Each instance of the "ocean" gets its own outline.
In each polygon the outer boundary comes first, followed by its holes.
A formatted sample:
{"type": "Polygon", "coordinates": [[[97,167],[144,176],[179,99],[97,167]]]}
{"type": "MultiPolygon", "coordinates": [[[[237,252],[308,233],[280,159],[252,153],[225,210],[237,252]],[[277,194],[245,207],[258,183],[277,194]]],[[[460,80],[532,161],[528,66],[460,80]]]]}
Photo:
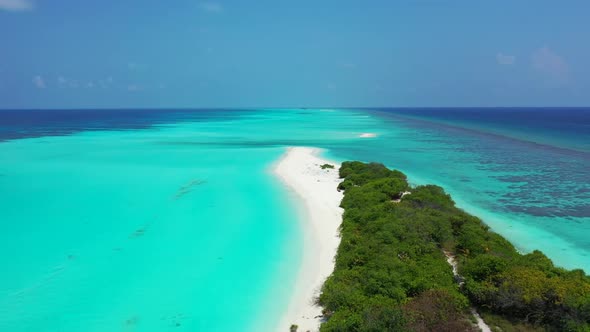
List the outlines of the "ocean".
{"type": "Polygon", "coordinates": [[[336,161],[352,160],[377,161],[407,173],[412,184],[434,183],[445,187],[460,207],[482,218],[493,230],[510,239],[523,253],[540,248],[558,265],[590,271],[590,109],[519,109],[405,109],[129,110],[0,110],[0,250],[3,254],[3,272],[0,276],[0,331],[273,331],[289,298],[303,250],[296,198],[270,171],[287,146],[313,146],[325,148],[325,156],[336,161]],[[362,133],[375,133],[376,137],[360,138],[362,133]]]}

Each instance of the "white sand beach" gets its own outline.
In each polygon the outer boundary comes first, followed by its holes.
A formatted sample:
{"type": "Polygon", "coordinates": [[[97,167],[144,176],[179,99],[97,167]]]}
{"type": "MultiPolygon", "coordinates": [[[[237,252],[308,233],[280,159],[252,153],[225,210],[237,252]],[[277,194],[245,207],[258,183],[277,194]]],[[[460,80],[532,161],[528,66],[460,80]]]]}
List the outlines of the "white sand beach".
{"type": "Polygon", "coordinates": [[[320,149],[304,147],[291,147],[277,164],[274,171],[297,195],[301,201],[301,206],[305,208],[303,224],[304,241],[303,245],[304,251],[302,264],[299,269],[295,287],[292,291],[291,299],[276,331],[289,331],[289,327],[293,324],[298,325],[298,331],[317,331],[321,322],[322,308],[314,304],[324,281],[332,273],[334,266],[334,258],[340,241],[338,229],[341,223],[343,210],[339,207],[343,194],[337,191],[337,186],[340,181],[338,177],[338,170],[340,165],[318,157],[320,149]],[[320,165],[327,164],[335,165],[334,169],[321,169],[320,165]]]}

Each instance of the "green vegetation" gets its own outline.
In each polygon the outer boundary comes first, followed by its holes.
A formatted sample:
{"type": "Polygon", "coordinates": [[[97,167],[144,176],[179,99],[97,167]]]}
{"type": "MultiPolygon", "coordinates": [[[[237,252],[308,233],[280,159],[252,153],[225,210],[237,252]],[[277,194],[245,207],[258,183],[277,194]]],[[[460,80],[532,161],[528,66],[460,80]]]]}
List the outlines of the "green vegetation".
{"type": "Polygon", "coordinates": [[[341,206],[345,209],[341,231],[341,243],[337,253],[335,271],[325,282],[319,300],[328,319],[321,327],[321,331],[470,331],[477,330],[470,321],[469,305],[482,309],[504,331],[531,331],[547,330],[590,331],[590,279],[580,270],[569,271],[554,267],[551,261],[539,251],[524,255],[519,254],[507,240],[491,231],[478,219],[455,207],[453,200],[441,187],[430,185],[411,188],[412,194],[401,197],[403,192],[410,190],[404,174],[376,163],[344,162],[340,170],[340,177],[344,179],[337,189],[346,191],[341,206]],[[455,254],[465,283],[461,289],[457,284],[442,250],[455,254]]]}
{"type": "Polygon", "coordinates": [[[324,164],[319,167],[322,169],[334,169],[335,167],[334,165],[330,164],[324,164]]]}
{"type": "Polygon", "coordinates": [[[534,326],[530,324],[521,323],[517,320],[511,321],[501,316],[490,313],[484,310],[480,310],[479,312],[482,317],[489,326],[493,332],[543,332],[546,330],[540,326],[534,326]]]}

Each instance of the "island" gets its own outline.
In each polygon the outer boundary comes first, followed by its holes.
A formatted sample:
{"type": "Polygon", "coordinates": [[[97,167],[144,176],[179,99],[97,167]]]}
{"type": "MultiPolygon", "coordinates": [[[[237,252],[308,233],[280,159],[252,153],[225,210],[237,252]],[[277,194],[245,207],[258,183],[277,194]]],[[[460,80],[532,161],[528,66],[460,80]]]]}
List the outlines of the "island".
{"type": "Polygon", "coordinates": [[[494,232],[481,220],[456,207],[454,201],[441,187],[433,185],[410,186],[403,172],[389,169],[380,163],[345,162],[340,165],[317,157],[318,149],[292,148],[277,169],[282,169],[283,178],[306,200],[308,209],[313,208],[313,184],[324,186],[314,195],[323,199],[324,218],[310,218],[311,238],[321,242],[312,244],[318,259],[305,258],[293,302],[290,306],[291,313],[282,320],[281,330],[300,331],[496,331],[590,331],[590,278],[581,270],[568,270],[558,267],[540,251],[522,254],[508,241],[494,232]],[[340,197],[343,211],[340,227],[335,228],[338,209],[329,214],[328,204],[340,197]],[[292,176],[307,174],[308,180],[299,176],[299,184],[293,182],[285,171],[289,164],[292,176]],[[334,261],[327,261],[330,244],[338,246],[334,261]],[[328,270],[333,270],[321,287],[316,287],[328,270]],[[321,166],[326,164],[335,165],[334,169],[321,166]],[[333,242],[334,232],[341,238],[333,242]],[[333,186],[331,194],[326,188],[329,184],[333,186]],[[324,228],[319,232],[312,229],[324,228]]]}

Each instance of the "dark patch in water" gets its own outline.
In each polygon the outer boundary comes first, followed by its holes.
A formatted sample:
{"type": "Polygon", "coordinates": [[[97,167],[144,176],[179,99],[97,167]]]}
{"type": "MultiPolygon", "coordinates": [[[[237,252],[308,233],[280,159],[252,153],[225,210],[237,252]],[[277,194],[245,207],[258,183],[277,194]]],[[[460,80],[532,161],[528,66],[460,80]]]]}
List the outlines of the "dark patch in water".
{"type": "Polygon", "coordinates": [[[169,316],[165,316],[160,319],[168,322],[171,327],[173,327],[177,328],[181,326],[185,319],[186,321],[187,316],[182,313],[180,313],[178,314],[169,316]]]}
{"type": "MultiPolygon", "coordinates": [[[[548,206],[542,207],[538,206],[534,206],[516,205],[506,204],[505,206],[509,211],[517,213],[523,213],[534,216],[539,217],[543,217],[582,218],[590,216],[590,205],[566,206],[548,206]]],[[[500,203],[506,203],[510,202],[510,200],[501,200],[500,203]]],[[[582,223],[582,221],[576,221],[574,221],[578,223],[582,223]]]]}
{"type": "Polygon", "coordinates": [[[590,121],[590,113],[588,108],[499,108],[495,109],[479,108],[396,108],[394,109],[369,109],[369,111],[387,118],[396,119],[403,122],[416,124],[422,127],[440,128],[453,133],[463,133],[482,136],[528,146],[533,149],[537,148],[556,151],[588,158],[587,147],[579,150],[575,147],[550,144],[535,141],[533,137],[516,137],[493,130],[494,124],[505,129],[511,128],[517,132],[522,133],[521,123],[525,123],[538,131],[544,131],[558,137],[568,137],[569,143],[581,141],[588,136],[586,124],[590,121]],[[482,128],[481,123],[487,124],[486,128],[482,128]]]}
{"type": "Polygon", "coordinates": [[[144,236],[147,231],[149,225],[146,225],[134,231],[129,237],[132,238],[138,238],[144,236]]]}
{"type": "Polygon", "coordinates": [[[525,176],[496,176],[493,178],[495,178],[503,182],[516,183],[528,182],[530,178],[525,176]]]}
{"type": "Polygon", "coordinates": [[[256,111],[244,109],[237,110],[223,109],[93,109],[43,110],[5,110],[0,110],[0,142],[15,139],[49,136],[65,136],[84,131],[129,130],[147,129],[163,124],[183,122],[218,121],[228,121],[256,111]]]}
{"type": "Polygon", "coordinates": [[[179,199],[193,191],[195,187],[203,184],[207,182],[206,181],[196,179],[198,180],[193,180],[187,184],[181,187],[177,192],[174,197],[175,200],[179,199]]]}
{"type": "Polygon", "coordinates": [[[123,324],[127,328],[136,326],[139,322],[139,317],[137,316],[132,316],[124,321],[123,324]]]}

